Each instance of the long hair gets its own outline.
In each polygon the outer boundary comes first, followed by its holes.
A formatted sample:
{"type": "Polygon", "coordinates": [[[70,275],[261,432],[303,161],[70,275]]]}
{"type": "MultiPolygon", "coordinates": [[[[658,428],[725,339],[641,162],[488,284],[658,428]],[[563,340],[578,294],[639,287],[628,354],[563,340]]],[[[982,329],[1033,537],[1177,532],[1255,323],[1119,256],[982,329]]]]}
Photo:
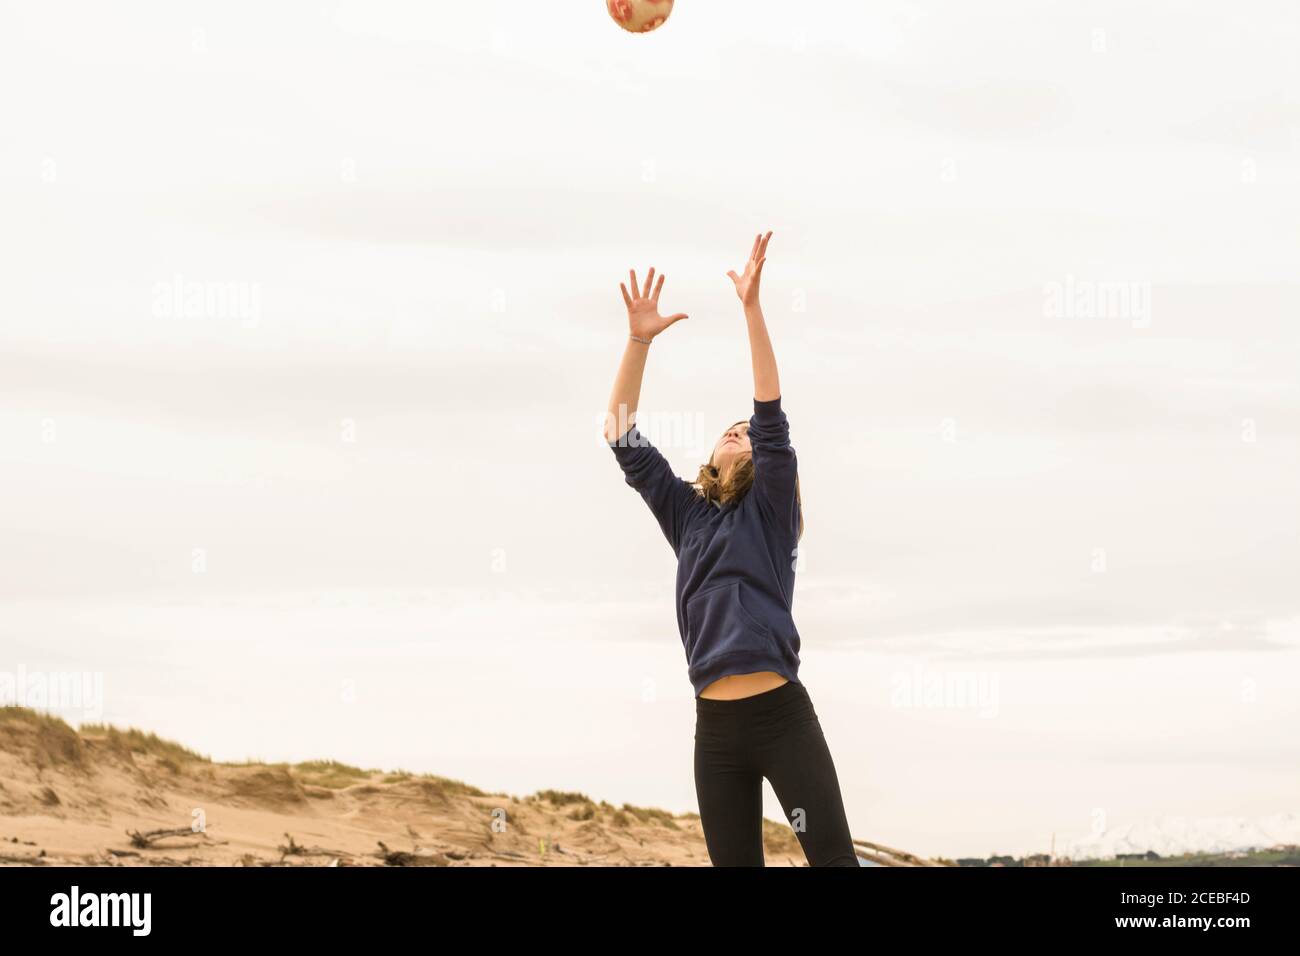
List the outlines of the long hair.
{"type": "MultiPolygon", "coordinates": [[[[712,454],[708,463],[701,465],[695,484],[698,493],[707,500],[725,504],[742,499],[753,486],[754,468],[751,454],[737,460],[723,473],[713,463],[712,454]]],[[[797,541],[803,536],[804,524],[798,474],[796,473],[795,488],[796,502],[799,514],[797,541]]],[[[733,424],[744,424],[744,420],[733,424]]]]}

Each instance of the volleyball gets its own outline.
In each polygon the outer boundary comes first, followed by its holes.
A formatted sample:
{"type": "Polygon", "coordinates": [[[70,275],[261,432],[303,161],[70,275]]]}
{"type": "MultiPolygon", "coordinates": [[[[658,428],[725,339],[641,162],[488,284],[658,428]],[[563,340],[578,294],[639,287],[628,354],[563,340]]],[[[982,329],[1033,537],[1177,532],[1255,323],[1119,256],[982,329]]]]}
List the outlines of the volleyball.
{"type": "Polygon", "coordinates": [[[666,21],[672,10],[674,0],[606,0],[608,12],[613,20],[626,31],[636,33],[647,33],[656,29],[666,21]]]}

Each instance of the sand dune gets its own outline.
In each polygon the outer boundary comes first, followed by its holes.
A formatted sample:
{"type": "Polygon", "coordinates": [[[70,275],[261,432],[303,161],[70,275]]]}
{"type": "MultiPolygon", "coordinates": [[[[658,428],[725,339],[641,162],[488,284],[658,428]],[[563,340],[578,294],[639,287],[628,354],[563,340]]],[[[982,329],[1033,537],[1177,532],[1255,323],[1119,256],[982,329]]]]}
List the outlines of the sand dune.
{"type": "MultiPolygon", "coordinates": [[[[0,865],[19,865],[584,866],[709,866],[698,815],[593,801],[581,794],[545,790],[525,797],[485,792],[465,783],[427,774],[365,770],[327,761],[293,764],[217,763],[178,744],[138,730],[91,724],[75,729],[59,719],[22,707],[0,707],[0,865]]],[[[787,824],[764,819],[766,864],[807,866],[798,841],[787,824]]],[[[862,859],[884,865],[937,865],[901,852],[859,840],[862,859]]]]}

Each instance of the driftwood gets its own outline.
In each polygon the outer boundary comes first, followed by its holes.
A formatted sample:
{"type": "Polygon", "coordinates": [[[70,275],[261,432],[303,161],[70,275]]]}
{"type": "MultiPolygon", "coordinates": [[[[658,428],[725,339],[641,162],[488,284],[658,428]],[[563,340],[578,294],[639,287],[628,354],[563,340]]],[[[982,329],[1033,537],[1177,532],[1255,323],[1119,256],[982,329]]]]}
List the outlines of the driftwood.
{"type": "Polygon", "coordinates": [[[355,856],[349,852],[319,847],[305,847],[297,844],[290,833],[285,833],[288,844],[277,847],[281,854],[281,863],[287,856],[326,856],[335,861],[328,865],[336,865],[338,859],[355,856]]]}
{"type": "Polygon", "coordinates": [[[880,844],[868,842],[864,840],[854,839],[853,841],[858,855],[880,865],[885,866],[931,867],[952,865],[922,858],[910,853],[880,844]]]}
{"type": "Polygon", "coordinates": [[[179,827],[181,828],[155,830],[144,833],[131,830],[125,831],[131,839],[132,846],[142,849],[151,849],[153,842],[170,837],[194,837],[206,842],[208,838],[204,831],[195,831],[190,827],[179,827]]]}
{"type": "Polygon", "coordinates": [[[488,855],[493,857],[502,859],[528,862],[532,860],[532,857],[515,851],[503,850],[495,850],[488,848],[488,855]]]}
{"type": "Polygon", "coordinates": [[[382,852],[378,854],[388,866],[400,866],[404,867],[423,866],[445,866],[450,865],[447,856],[441,853],[427,854],[391,850],[381,841],[377,841],[382,852]]]}
{"type": "Polygon", "coordinates": [[[149,865],[157,866],[190,867],[203,864],[202,858],[190,856],[182,860],[165,856],[152,859],[149,865]]]}
{"type": "Polygon", "coordinates": [[[12,856],[5,854],[0,854],[0,862],[31,865],[45,865],[45,851],[41,850],[39,854],[32,856],[12,856]]]}

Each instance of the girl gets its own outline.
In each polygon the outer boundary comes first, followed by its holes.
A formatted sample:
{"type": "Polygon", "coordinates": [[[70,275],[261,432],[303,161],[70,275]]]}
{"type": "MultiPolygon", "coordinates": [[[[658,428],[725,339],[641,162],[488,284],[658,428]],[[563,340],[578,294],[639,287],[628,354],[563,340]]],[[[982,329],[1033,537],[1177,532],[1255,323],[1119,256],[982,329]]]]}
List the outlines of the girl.
{"type": "Polygon", "coordinates": [[[604,434],[629,484],[642,495],[677,557],[676,613],[696,700],[694,768],[701,822],[713,866],[763,866],[762,780],[768,778],[811,866],[858,866],[836,773],[813,703],[798,676],[800,639],[791,615],[795,561],[803,527],[796,458],[781,400],[776,364],[759,301],[760,277],[771,232],[756,237],[742,275],[729,270],[747,322],[754,380],[753,416],[726,429],[694,483],[680,478],[633,424],[649,347],[656,336],[687,314],[660,315],[657,302],[665,278],[651,268],[642,289],[630,270],[631,289],[620,283],[631,329],[610,402],[604,434]]]}

